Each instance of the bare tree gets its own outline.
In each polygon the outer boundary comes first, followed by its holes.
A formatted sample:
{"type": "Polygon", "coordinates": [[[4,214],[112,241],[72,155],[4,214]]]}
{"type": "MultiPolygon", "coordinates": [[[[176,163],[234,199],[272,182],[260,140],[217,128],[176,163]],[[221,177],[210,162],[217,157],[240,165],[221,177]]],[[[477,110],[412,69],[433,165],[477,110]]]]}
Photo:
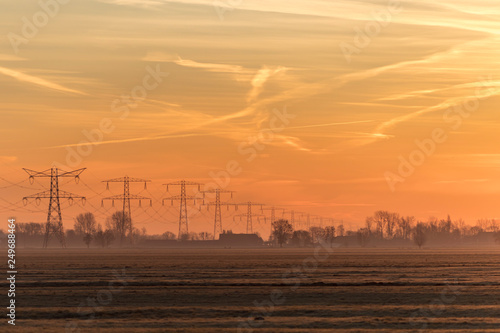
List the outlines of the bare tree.
{"type": "Polygon", "coordinates": [[[408,216],[406,217],[401,217],[398,221],[398,235],[402,238],[406,240],[410,238],[411,236],[411,231],[412,227],[415,222],[415,218],[412,216],[408,216]]]}
{"type": "Polygon", "coordinates": [[[277,241],[280,246],[280,247],[289,239],[292,234],[293,230],[293,228],[289,221],[284,219],[280,219],[272,223],[274,240],[275,239],[277,241]]]}
{"type": "Polygon", "coordinates": [[[106,223],[108,229],[113,231],[120,239],[120,247],[123,243],[123,239],[127,236],[127,232],[131,236],[130,232],[132,224],[131,218],[122,211],[116,211],[111,217],[107,219],[106,223]]]}
{"type": "Polygon", "coordinates": [[[343,224],[340,224],[337,229],[337,233],[339,237],[343,237],[345,232],[345,229],[343,224]]]}
{"type": "Polygon", "coordinates": [[[299,231],[294,231],[290,240],[292,245],[295,246],[300,247],[304,247],[308,246],[312,244],[312,240],[311,235],[308,231],[302,230],[297,230],[299,231]]]}
{"type": "Polygon", "coordinates": [[[328,226],[324,228],[324,232],[325,240],[326,241],[328,242],[330,246],[332,245],[334,238],[335,240],[336,230],[334,226],[328,226]]]}
{"type": "Polygon", "coordinates": [[[162,234],[162,238],[168,240],[174,240],[176,239],[176,235],[173,233],[169,231],[166,231],[166,232],[162,234]]]}
{"type": "Polygon", "coordinates": [[[314,243],[321,241],[319,240],[324,240],[325,236],[324,233],[324,229],[319,227],[310,227],[309,231],[311,235],[313,244],[314,243]]]}
{"type": "Polygon", "coordinates": [[[109,229],[103,231],[102,227],[99,223],[97,227],[97,233],[96,231],[94,239],[102,248],[108,247],[111,245],[115,238],[113,231],[109,229]]]}
{"type": "Polygon", "coordinates": [[[424,245],[427,239],[426,236],[426,229],[425,225],[421,222],[418,222],[416,226],[413,235],[413,239],[416,245],[420,246],[418,247],[420,248],[424,245]]]}
{"type": "Polygon", "coordinates": [[[198,238],[201,240],[208,240],[213,239],[213,235],[207,232],[201,232],[198,234],[198,238]]]}
{"type": "Polygon", "coordinates": [[[95,217],[93,213],[88,212],[86,213],[81,213],[75,218],[74,227],[75,232],[79,235],[83,235],[83,240],[89,249],[89,247],[93,237],[96,232],[96,222],[95,217]]]}

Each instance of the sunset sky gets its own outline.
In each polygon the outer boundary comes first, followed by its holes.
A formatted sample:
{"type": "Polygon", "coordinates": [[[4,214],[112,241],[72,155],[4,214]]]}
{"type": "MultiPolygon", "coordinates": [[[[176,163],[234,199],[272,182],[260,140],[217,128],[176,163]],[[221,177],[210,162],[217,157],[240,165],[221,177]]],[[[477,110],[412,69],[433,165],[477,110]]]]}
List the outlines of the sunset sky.
{"type": "MultiPolygon", "coordinates": [[[[0,150],[0,216],[5,220],[13,214],[21,221],[45,222],[47,201],[24,207],[20,199],[50,186],[48,179],[39,179],[31,186],[22,168],[44,171],[55,164],[69,170],[87,167],[79,185],[62,180],[62,189],[87,196],[90,202],[83,208],[76,206],[63,210],[64,226],[70,229],[74,215],[87,210],[95,213],[100,223],[115,210],[109,202],[101,209],[101,197],[121,193],[120,184],[111,184],[109,192],[101,181],[126,175],[153,180],[146,192],[142,184],[133,184],[132,193],[154,197],[152,209],[137,208],[133,212],[137,226],[153,233],[178,230],[176,207],[161,207],[160,198],[178,194],[173,187],[168,194],[162,184],[182,179],[210,184],[234,160],[241,169],[224,189],[237,191],[232,202],[253,201],[331,218],[354,227],[363,226],[365,217],[382,208],[426,220],[429,216],[460,218],[473,225],[478,218],[500,218],[500,153],[498,128],[500,97],[500,10],[496,0],[391,1],[307,0],[217,0],[76,0],[50,7],[53,18],[43,13],[38,0],[1,1],[0,26],[1,141],[0,150]],[[435,148],[422,160],[416,140],[429,143],[437,131],[441,134],[435,148]],[[400,175],[401,156],[406,160],[419,160],[412,173],[400,175]],[[255,159],[251,153],[253,142],[260,148],[255,159]],[[87,133],[99,141],[89,146],[87,133]],[[284,122],[276,114],[288,114],[284,122]],[[283,129],[270,131],[273,125],[283,129]]],[[[205,210],[190,223],[192,231],[213,231],[212,211],[205,210]]],[[[234,211],[224,209],[224,229],[244,232],[246,223],[233,220],[234,211]]],[[[269,226],[255,222],[255,230],[267,236],[269,226]]]]}

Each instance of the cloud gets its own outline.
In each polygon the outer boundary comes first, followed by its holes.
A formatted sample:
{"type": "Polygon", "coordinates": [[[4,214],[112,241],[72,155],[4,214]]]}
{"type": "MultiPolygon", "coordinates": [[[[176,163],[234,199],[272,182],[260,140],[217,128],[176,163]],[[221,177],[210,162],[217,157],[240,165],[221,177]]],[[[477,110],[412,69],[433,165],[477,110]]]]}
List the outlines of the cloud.
{"type": "Polygon", "coordinates": [[[470,100],[477,100],[495,96],[500,94],[500,82],[494,81],[478,81],[473,84],[467,85],[476,88],[475,95],[466,96],[449,98],[442,102],[437,104],[402,116],[396,117],[384,122],[377,127],[375,134],[382,134],[390,128],[398,124],[409,120],[424,114],[441,110],[444,110],[450,107],[459,105],[470,100]],[[482,93],[478,93],[478,88],[483,88],[486,87],[490,87],[482,93]],[[496,88],[492,88],[493,85],[496,88]]]}
{"type": "MultiPolygon", "coordinates": [[[[208,134],[180,134],[178,135],[163,135],[155,136],[139,137],[126,139],[106,140],[108,141],[93,142],[92,145],[102,145],[109,144],[126,143],[130,142],[149,141],[165,139],[180,138],[199,136],[204,136],[208,134]]],[[[55,146],[45,147],[42,149],[50,149],[70,147],[86,146],[90,144],[87,141],[82,143],[72,144],[61,145],[55,146]]]]}
{"type": "Polygon", "coordinates": [[[65,87],[56,83],[51,82],[42,78],[41,78],[10,69],[4,67],[0,67],[0,73],[5,75],[16,79],[22,82],[25,82],[36,85],[46,88],[63,92],[82,95],[87,95],[86,93],[76,90],[65,87]]]}
{"type": "Polygon", "coordinates": [[[306,128],[325,127],[334,126],[345,125],[356,124],[365,123],[369,123],[374,121],[372,120],[363,120],[361,121],[341,122],[330,123],[324,124],[320,124],[306,125],[302,126],[288,127],[288,129],[302,129],[306,128]]]}
{"type": "Polygon", "coordinates": [[[252,72],[238,65],[223,64],[209,63],[204,63],[186,59],[182,59],[179,55],[173,55],[160,52],[151,52],[141,59],[144,61],[153,62],[169,62],[174,63],[180,66],[200,69],[211,72],[230,73],[240,74],[247,73],[252,72]]]}
{"type": "Polygon", "coordinates": [[[247,97],[247,102],[251,102],[255,100],[259,96],[262,91],[265,84],[269,78],[281,72],[289,70],[285,67],[278,66],[280,67],[272,68],[264,67],[259,70],[251,81],[252,89],[249,93],[247,97]]]}

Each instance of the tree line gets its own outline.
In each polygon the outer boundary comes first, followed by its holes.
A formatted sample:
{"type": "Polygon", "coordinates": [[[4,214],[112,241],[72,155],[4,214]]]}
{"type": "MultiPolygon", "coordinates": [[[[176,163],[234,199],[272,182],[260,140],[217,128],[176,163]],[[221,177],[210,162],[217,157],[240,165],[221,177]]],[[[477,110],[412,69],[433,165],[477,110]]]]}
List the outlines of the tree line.
{"type": "MultiPolygon", "coordinates": [[[[445,244],[452,244],[468,238],[473,238],[482,233],[491,233],[495,241],[500,242],[500,221],[492,219],[483,219],[477,220],[475,225],[467,225],[462,219],[452,220],[449,215],[444,219],[430,218],[425,221],[421,221],[412,216],[402,216],[397,213],[379,210],[365,219],[364,226],[354,230],[346,230],[343,224],[326,226],[314,226],[304,230],[296,230],[288,220],[282,219],[272,222],[272,230],[268,244],[276,246],[308,247],[321,242],[329,244],[349,239],[364,247],[369,245],[380,246],[399,242],[403,245],[412,242],[417,246],[421,247],[428,243],[445,244]]],[[[79,214],[74,220],[74,227],[65,231],[66,240],[69,245],[83,244],[89,248],[91,244],[98,247],[123,246],[129,244],[137,244],[145,240],[174,240],[178,237],[173,233],[168,231],[160,235],[147,235],[145,228],[139,229],[134,227],[130,218],[121,211],[117,211],[106,219],[104,225],[97,223],[94,214],[89,212],[79,214]]],[[[43,241],[46,225],[38,223],[17,223],[17,233],[19,245],[38,247],[43,241]]],[[[207,232],[191,233],[180,236],[180,240],[213,240],[213,235],[207,232]]],[[[0,230],[0,239],[4,236],[0,230]]]]}

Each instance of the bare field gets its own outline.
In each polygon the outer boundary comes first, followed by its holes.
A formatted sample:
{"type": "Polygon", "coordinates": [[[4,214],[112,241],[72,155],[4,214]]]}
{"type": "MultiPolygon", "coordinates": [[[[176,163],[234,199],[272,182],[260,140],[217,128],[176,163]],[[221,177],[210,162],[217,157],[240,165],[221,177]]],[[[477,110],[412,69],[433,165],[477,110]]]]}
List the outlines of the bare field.
{"type": "MultiPolygon", "coordinates": [[[[500,332],[500,251],[446,250],[364,250],[340,249],[328,250],[252,249],[209,249],[205,250],[145,249],[91,249],[37,250],[19,249],[17,256],[18,273],[16,284],[16,327],[8,326],[5,314],[0,325],[2,332],[267,332],[500,332]]],[[[2,280],[1,304],[6,304],[7,283],[2,280]]]]}

